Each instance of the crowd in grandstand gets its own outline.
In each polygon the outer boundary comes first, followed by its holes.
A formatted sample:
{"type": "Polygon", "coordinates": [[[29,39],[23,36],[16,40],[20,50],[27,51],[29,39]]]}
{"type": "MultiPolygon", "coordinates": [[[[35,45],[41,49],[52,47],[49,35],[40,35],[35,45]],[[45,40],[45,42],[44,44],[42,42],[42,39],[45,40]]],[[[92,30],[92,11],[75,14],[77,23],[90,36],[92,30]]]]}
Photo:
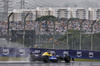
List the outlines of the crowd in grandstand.
{"type": "MultiPolygon", "coordinates": [[[[37,34],[39,33],[39,27],[40,29],[40,33],[43,34],[53,34],[54,28],[54,22],[48,21],[43,21],[40,23],[37,21],[32,21],[34,22],[27,21],[25,26],[25,30],[31,30],[35,29],[37,34]]],[[[74,21],[70,21],[68,27],[68,29],[80,30],[80,22],[82,22],[82,29],[82,30],[86,32],[90,32],[91,30],[91,25],[93,21],[89,21],[87,20],[83,21],[83,22],[79,20],[72,20],[74,21]]],[[[68,21],[56,21],[55,24],[55,33],[57,33],[64,34],[67,30],[67,23],[66,22],[68,21]]],[[[11,29],[14,30],[23,30],[24,28],[24,24],[23,26],[24,23],[20,21],[18,22],[12,22],[10,25],[11,29]]],[[[0,35],[6,35],[7,34],[7,30],[8,26],[6,25],[9,23],[5,22],[2,22],[1,20],[0,25],[0,35]]],[[[93,28],[93,32],[100,32],[100,21],[96,21],[98,22],[94,23],[93,28]]]]}
{"type": "Polygon", "coordinates": [[[3,35],[7,34],[7,22],[0,22],[0,36],[3,35]]]}

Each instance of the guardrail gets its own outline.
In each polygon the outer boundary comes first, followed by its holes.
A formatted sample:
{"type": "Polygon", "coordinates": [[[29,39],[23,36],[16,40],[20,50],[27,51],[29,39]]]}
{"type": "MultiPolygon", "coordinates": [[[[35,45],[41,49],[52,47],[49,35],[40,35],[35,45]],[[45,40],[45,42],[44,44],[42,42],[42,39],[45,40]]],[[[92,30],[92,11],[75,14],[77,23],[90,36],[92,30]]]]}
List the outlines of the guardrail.
{"type": "Polygon", "coordinates": [[[63,56],[65,54],[69,55],[74,58],[78,58],[87,59],[100,59],[100,52],[98,51],[92,51],[78,50],[74,50],[60,49],[41,49],[27,48],[16,48],[4,47],[0,47],[0,57],[29,57],[31,51],[32,52],[41,52],[42,53],[48,50],[50,50],[52,52],[56,52],[56,54],[63,56]]]}

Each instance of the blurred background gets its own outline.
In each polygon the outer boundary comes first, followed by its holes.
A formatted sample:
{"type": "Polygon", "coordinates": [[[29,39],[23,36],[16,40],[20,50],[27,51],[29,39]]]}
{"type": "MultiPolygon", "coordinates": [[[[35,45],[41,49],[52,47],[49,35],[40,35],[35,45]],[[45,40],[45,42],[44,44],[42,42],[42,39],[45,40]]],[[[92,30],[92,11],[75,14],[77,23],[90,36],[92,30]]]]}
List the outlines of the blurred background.
{"type": "Polygon", "coordinates": [[[77,0],[78,1],[74,0],[69,1],[63,0],[63,2],[60,0],[59,1],[55,0],[34,0],[16,0],[18,1],[12,0],[0,0],[0,22],[0,47],[23,47],[36,48],[40,48],[59,49],[66,49],[85,50],[91,50],[100,51],[100,46],[99,48],[100,42],[100,37],[99,39],[100,33],[100,10],[99,5],[100,7],[99,0],[77,0]]]}

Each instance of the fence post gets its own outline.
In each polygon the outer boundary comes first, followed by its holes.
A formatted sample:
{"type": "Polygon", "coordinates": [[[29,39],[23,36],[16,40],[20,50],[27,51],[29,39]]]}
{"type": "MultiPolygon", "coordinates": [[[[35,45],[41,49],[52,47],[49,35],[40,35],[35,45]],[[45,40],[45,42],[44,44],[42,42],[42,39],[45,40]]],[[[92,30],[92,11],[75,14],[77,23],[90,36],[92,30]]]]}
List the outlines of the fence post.
{"type": "Polygon", "coordinates": [[[8,24],[7,35],[7,41],[9,44],[9,27],[10,19],[9,19],[13,14],[13,13],[12,11],[8,17],[8,24]]]}
{"type": "Polygon", "coordinates": [[[26,19],[29,14],[30,13],[27,13],[24,18],[24,25],[23,36],[23,48],[25,44],[25,25],[26,19]]]}

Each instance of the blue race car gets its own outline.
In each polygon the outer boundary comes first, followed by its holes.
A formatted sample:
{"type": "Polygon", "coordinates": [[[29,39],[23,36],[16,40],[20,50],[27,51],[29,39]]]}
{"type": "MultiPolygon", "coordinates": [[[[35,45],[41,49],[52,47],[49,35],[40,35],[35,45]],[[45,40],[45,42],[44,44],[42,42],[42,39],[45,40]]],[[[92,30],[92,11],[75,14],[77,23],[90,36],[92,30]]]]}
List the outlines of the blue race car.
{"type": "Polygon", "coordinates": [[[63,57],[58,55],[55,55],[51,56],[44,56],[42,57],[42,61],[46,63],[50,61],[53,62],[59,62],[64,60],[67,64],[68,63],[70,62],[70,56],[66,55],[63,57]]]}
{"type": "Polygon", "coordinates": [[[67,63],[69,63],[71,59],[70,56],[66,55],[63,56],[57,55],[54,53],[53,52],[52,56],[47,56],[49,55],[42,56],[42,54],[41,53],[37,53],[33,52],[31,53],[30,54],[30,60],[31,62],[36,61],[42,61],[46,63],[49,62],[59,62],[63,60],[64,61],[67,63]]]}

